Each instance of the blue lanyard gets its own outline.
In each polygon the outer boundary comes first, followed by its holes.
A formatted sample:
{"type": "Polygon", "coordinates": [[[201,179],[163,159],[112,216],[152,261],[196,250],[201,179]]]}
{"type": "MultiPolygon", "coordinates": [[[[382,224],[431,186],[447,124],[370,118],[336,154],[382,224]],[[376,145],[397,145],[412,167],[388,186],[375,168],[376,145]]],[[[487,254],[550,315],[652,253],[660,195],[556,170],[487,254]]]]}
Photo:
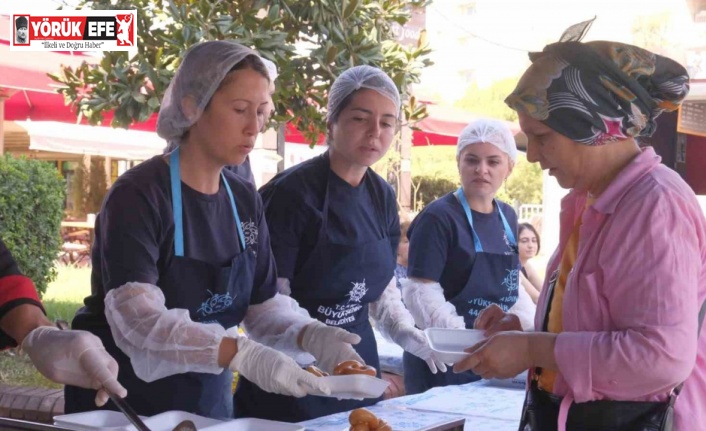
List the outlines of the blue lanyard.
{"type": "MultiPolygon", "coordinates": [[[[476,253],[482,253],[483,249],[479,237],[474,228],[471,210],[461,186],[455,193],[465,212],[472,234],[476,253]]],[[[502,211],[496,201],[494,201],[495,205],[497,206],[500,217],[503,223],[506,234],[511,244],[516,247],[517,245],[514,234],[502,211]]]]}
{"type": "MultiPolygon", "coordinates": [[[[183,212],[181,189],[180,160],[179,147],[170,154],[170,179],[172,195],[172,205],[175,228],[174,238],[175,250],[175,255],[180,257],[184,256],[183,212]]],[[[222,172],[221,177],[227,191],[233,212],[242,251],[246,249],[246,245],[240,219],[238,213],[236,203],[231,189],[222,172]]]]}

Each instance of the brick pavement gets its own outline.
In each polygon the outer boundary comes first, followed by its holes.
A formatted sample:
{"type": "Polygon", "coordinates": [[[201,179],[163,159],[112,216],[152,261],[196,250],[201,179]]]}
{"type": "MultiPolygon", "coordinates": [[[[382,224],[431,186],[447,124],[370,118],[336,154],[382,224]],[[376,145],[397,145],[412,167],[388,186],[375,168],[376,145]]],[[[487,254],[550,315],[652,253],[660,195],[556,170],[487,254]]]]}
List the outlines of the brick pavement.
{"type": "Polygon", "coordinates": [[[64,413],[64,400],[63,389],[50,389],[33,387],[11,386],[0,383],[0,417],[47,423],[53,423],[53,417],[64,413]]]}

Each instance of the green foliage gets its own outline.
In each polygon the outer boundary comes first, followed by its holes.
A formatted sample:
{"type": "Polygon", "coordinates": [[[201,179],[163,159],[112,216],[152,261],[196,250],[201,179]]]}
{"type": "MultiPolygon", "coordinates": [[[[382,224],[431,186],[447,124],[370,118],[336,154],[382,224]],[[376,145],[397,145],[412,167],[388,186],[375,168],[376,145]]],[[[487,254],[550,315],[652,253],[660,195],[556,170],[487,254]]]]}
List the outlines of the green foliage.
{"type": "Polygon", "coordinates": [[[48,163],[24,158],[16,159],[7,155],[0,158],[0,236],[12,253],[23,273],[33,280],[40,294],[44,293],[50,281],[56,277],[54,263],[60,248],[60,225],[63,215],[65,192],[64,181],[55,167],[48,163]]]}
{"type": "Polygon", "coordinates": [[[514,77],[498,81],[486,88],[480,88],[475,83],[469,87],[463,97],[456,102],[456,106],[467,111],[493,118],[510,121],[518,121],[517,113],[511,109],[504,103],[504,99],[514,90],[519,79],[514,77]]]}
{"type": "Polygon", "coordinates": [[[499,197],[511,205],[532,204],[542,204],[543,188],[542,170],[538,163],[532,163],[528,162],[525,155],[520,153],[516,164],[511,175],[508,179],[504,188],[500,190],[505,192],[506,198],[499,197]]]}
{"type": "Polygon", "coordinates": [[[419,82],[422,68],[431,64],[427,45],[406,48],[393,41],[391,23],[405,24],[410,18],[409,6],[426,6],[428,0],[405,1],[401,0],[323,0],[311,2],[296,0],[248,0],[226,1],[198,0],[83,0],[78,8],[107,9],[138,9],[138,53],[130,59],[127,52],[106,52],[98,68],[84,64],[76,69],[66,68],[54,79],[67,86],[61,92],[91,124],[99,124],[106,112],[114,111],[113,126],[126,127],[134,121],[144,121],[157,111],[164,93],[187,48],[201,41],[230,39],[253,48],[277,64],[280,76],[274,100],[276,104],[276,122],[292,121],[311,143],[325,130],[322,108],[325,104],[328,88],[342,71],[354,65],[369,64],[383,68],[393,79],[400,89],[405,101],[405,119],[412,123],[424,117],[427,111],[410,94],[410,86],[419,82]]]}

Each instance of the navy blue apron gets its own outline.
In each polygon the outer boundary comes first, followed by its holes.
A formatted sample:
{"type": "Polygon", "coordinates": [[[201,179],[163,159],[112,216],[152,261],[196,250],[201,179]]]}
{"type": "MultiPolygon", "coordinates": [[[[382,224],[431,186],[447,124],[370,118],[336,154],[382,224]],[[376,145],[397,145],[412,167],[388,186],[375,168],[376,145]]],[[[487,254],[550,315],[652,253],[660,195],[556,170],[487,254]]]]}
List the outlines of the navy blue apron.
{"type": "MultiPolygon", "coordinates": [[[[380,377],[377,345],[368,315],[368,304],[378,299],[393,276],[395,260],[391,250],[388,235],[382,221],[386,219],[381,203],[374,197],[382,239],[355,245],[333,243],[328,238],[328,222],[329,192],[327,179],[322,215],[322,223],[317,243],[308,259],[291,282],[292,297],[315,318],[328,325],[340,327],[361,336],[361,342],[354,347],[365,363],[376,368],[380,377]]],[[[381,399],[349,400],[339,400],[335,398],[311,396],[297,398],[273,394],[263,391],[251,382],[240,378],[234,399],[236,417],[253,417],[290,422],[299,422],[374,404],[381,399]]]]}
{"type": "MultiPolygon", "coordinates": [[[[178,308],[189,310],[192,321],[204,323],[216,323],[226,328],[239,324],[244,317],[250,302],[256,259],[254,250],[246,246],[244,236],[235,201],[229,184],[222,173],[221,178],[228,194],[237,227],[241,251],[232,260],[229,266],[223,267],[184,256],[183,219],[179,162],[179,149],[170,154],[170,170],[175,231],[174,236],[175,255],[168,267],[160,276],[158,285],[163,291],[168,309],[178,308]]],[[[79,313],[73,321],[73,329],[85,329],[99,336],[108,351],[116,360],[120,366],[118,380],[128,391],[127,400],[139,414],[150,416],[170,410],[180,410],[218,419],[233,418],[232,396],[233,373],[227,369],[219,374],[189,372],[166,377],[151,383],[146,383],[135,375],[129,358],[116,346],[108,325],[92,323],[79,313]]],[[[95,391],[70,386],[66,386],[65,393],[66,413],[96,410],[94,402],[95,391]]],[[[115,406],[110,402],[103,408],[116,410],[115,406]]]]}
{"type": "MultiPolygon", "coordinates": [[[[474,228],[472,213],[461,187],[454,193],[464,209],[474,242],[475,258],[470,276],[463,289],[454,297],[446,299],[454,305],[459,316],[463,316],[467,328],[472,328],[475,319],[483,309],[492,304],[497,304],[507,311],[517,301],[518,293],[520,265],[515,235],[497,202],[493,201],[504,227],[505,233],[513,251],[509,254],[492,253],[484,251],[478,235],[474,228]]],[[[432,374],[425,361],[404,351],[403,360],[405,376],[405,390],[408,395],[421,393],[431,388],[450,385],[458,385],[480,380],[480,377],[469,371],[457,375],[450,369],[445,373],[432,374]]]]}

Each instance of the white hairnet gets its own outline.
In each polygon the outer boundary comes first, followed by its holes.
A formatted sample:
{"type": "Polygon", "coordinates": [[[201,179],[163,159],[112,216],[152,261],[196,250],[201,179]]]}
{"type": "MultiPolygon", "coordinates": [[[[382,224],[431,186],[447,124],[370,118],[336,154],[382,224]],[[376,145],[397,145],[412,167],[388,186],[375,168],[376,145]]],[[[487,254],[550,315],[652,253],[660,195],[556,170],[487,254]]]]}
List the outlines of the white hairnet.
{"type": "Polygon", "coordinates": [[[271,82],[274,82],[278,76],[278,71],[275,63],[268,59],[263,57],[260,57],[264,65],[268,72],[270,79],[271,82]]]}
{"type": "Polygon", "coordinates": [[[254,55],[260,58],[256,52],[240,44],[230,41],[208,41],[195,45],[188,49],[183,60],[165,93],[158,116],[157,127],[157,132],[159,136],[169,141],[179,140],[184,134],[198,119],[228,72],[248,55],[254,55]],[[197,107],[197,114],[195,118],[187,118],[182,109],[182,100],[188,96],[194,99],[197,107]]]}
{"type": "Polygon", "coordinates": [[[469,145],[483,142],[491,144],[495,146],[508,155],[514,163],[517,159],[517,150],[514,138],[509,128],[504,122],[493,119],[479,119],[474,121],[465,127],[458,138],[457,147],[457,157],[459,157],[464,148],[469,145]]]}
{"type": "Polygon", "coordinates": [[[391,100],[395,105],[396,112],[399,112],[401,103],[399,91],[393,81],[386,73],[379,69],[368,65],[362,65],[353,67],[343,72],[334,82],[329,92],[327,109],[328,111],[327,120],[335,119],[343,108],[342,103],[350,94],[362,88],[370,89],[375,91],[391,100]]]}

